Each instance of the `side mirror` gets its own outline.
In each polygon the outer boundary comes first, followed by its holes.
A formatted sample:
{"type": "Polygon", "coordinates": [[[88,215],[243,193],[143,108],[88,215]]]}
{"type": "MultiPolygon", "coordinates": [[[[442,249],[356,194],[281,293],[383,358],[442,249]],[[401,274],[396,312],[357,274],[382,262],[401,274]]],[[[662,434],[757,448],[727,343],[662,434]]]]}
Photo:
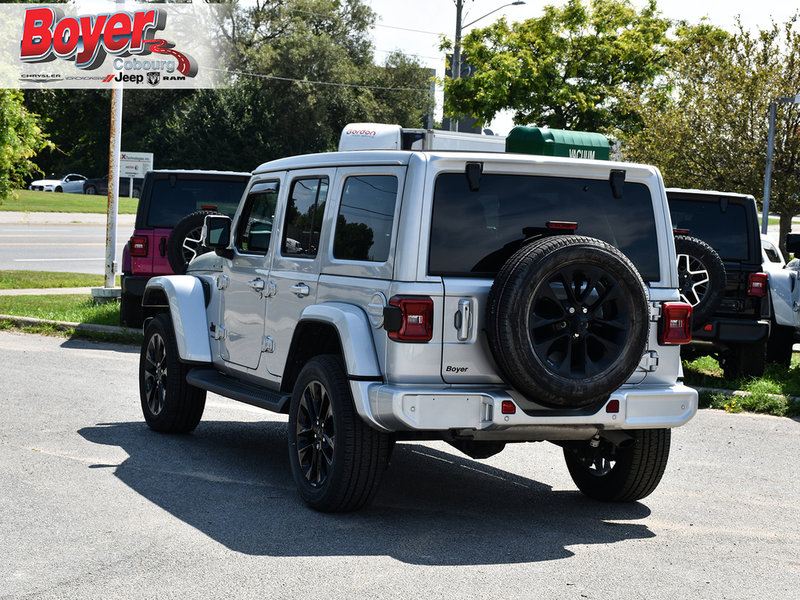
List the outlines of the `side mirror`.
{"type": "Polygon", "coordinates": [[[225,258],[233,258],[233,250],[229,248],[231,241],[231,218],[224,215],[206,215],[201,235],[201,244],[213,250],[218,255],[225,258]]]}
{"type": "Polygon", "coordinates": [[[787,234],[786,241],[786,250],[791,253],[796,254],[800,253],[800,234],[787,234]]]}

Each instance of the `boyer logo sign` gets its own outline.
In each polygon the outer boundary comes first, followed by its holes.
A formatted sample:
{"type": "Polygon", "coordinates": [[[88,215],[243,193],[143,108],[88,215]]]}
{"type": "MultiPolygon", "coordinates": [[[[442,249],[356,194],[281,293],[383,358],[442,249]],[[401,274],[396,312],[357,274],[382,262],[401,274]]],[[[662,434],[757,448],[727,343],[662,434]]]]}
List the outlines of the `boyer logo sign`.
{"type": "Polygon", "coordinates": [[[158,35],[166,27],[168,14],[165,9],[151,5],[141,10],[108,12],[94,15],[66,16],[59,7],[41,6],[25,9],[21,40],[19,46],[19,60],[26,65],[37,65],[54,67],[61,61],[65,61],[74,72],[84,77],[73,77],[63,72],[48,77],[47,82],[75,79],[96,82],[86,87],[106,87],[114,80],[145,87],[171,83],[197,77],[199,64],[189,53],[176,49],[176,44],[158,35]],[[110,65],[114,72],[108,73],[110,65]]]}

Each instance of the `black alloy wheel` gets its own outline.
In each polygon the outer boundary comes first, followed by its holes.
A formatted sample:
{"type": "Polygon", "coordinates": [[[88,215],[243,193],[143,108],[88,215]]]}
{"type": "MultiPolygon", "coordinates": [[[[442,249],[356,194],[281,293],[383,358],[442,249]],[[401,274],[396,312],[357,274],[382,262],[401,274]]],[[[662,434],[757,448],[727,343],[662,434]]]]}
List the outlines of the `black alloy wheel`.
{"type": "Polygon", "coordinates": [[[336,434],[333,416],[333,409],[328,392],[319,381],[312,381],[306,386],[301,395],[297,417],[297,459],[304,476],[311,487],[318,488],[326,483],[332,466],[336,439],[336,434]]]}
{"type": "Polygon", "coordinates": [[[532,296],[529,308],[529,332],[533,351],[542,362],[551,365],[554,372],[565,378],[580,379],[597,375],[611,366],[623,349],[627,339],[627,330],[631,318],[632,306],[619,283],[611,274],[602,269],[586,265],[571,265],[559,269],[548,279],[540,284],[532,296]]]}
{"type": "Polygon", "coordinates": [[[144,360],[143,372],[144,400],[151,414],[156,417],[162,413],[166,400],[167,391],[166,391],[169,373],[165,341],[159,332],[154,332],[149,338],[143,354],[144,360]]]}

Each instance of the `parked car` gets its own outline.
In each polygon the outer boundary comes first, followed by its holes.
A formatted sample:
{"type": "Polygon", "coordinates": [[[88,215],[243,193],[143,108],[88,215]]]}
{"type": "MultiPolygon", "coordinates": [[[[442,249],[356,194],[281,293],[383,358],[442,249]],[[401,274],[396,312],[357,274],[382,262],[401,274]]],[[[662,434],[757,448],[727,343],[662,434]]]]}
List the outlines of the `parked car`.
{"type": "Polygon", "coordinates": [[[761,241],[756,203],[752,196],[714,191],[667,189],[667,195],[674,228],[681,296],[694,306],[692,343],[682,348],[684,357],[712,354],[716,355],[727,377],[762,376],[765,367],[767,343],[770,333],[770,299],[768,293],[768,275],[763,271],[761,241]]]}
{"type": "MultiPolygon", "coordinates": [[[[83,184],[83,193],[89,195],[107,195],[108,191],[108,175],[98,178],[87,179],[83,184]]],[[[140,198],[144,180],[143,178],[133,178],[133,194],[130,193],[130,178],[120,178],[119,185],[119,196],[124,197],[140,198]]]]}
{"type": "MultiPolygon", "coordinates": [[[[148,312],[139,366],[140,403],[150,428],[165,433],[189,432],[201,422],[207,390],[288,416],[287,443],[290,468],[301,498],[312,508],[323,511],[355,510],[367,504],[377,490],[395,440],[441,439],[473,458],[488,458],[513,442],[550,441],[559,446],[576,487],[587,496],[606,501],[637,501],[655,490],[666,468],[671,429],[687,422],[697,411],[697,392],[680,382],[680,345],[689,340],[691,307],[680,301],[672,233],[661,176],[657,168],[636,164],[498,152],[488,144],[485,151],[415,151],[375,149],[378,126],[363,123],[346,131],[369,142],[373,149],[289,157],[263,164],[254,173],[234,217],[206,215],[202,243],[214,249],[191,260],[186,275],[154,277],[147,284],[142,303],[148,312]]],[[[398,125],[393,141],[404,142],[398,125]]]]}
{"type": "Polygon", "coordinates": [[[83,175],[71,173],[59,178],[52,178],[33,181],[29,186],[29,190],[65,193],[84,193],[83,185],[87,178],[83,175]]]}
{"type": "Polygon", "coordinates": [[[141,327],[144,315],[141,302],[145,285],[150,278],[156,275],[183,274],[190,259],[206,250],[200,246],[200,233],[205,215],[215,213],[233,216],[250,176],[247,172],[168,170],[148,171],[144,179],[142,196],[138,204],[134,232],[123,252],[121,283],[122,291],[120,311],[122,323],[130,327],[141,327]]]}
{"type": "MultiPolygon", "coordinates": [[[[778,244],[766,235],[761,235],[763,259],[763,268],[768,273],[770,295],[772,306],[771,333],[767,347],[767,359],[789,367],[791,363],[792,347],[800,338],[800,260],[796,258],[786,262],[778,244]]],[[[800,251],[799,236],[790,235],[787,241],[787,249],[794,252],[800,251]]]]}

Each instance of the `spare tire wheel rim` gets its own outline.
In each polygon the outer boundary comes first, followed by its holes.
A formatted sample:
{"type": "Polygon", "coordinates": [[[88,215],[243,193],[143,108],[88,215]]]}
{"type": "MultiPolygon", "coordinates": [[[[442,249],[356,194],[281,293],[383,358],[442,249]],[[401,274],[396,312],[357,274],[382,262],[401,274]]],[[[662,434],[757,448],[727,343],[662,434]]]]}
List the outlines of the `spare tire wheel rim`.
{"type": "Polygon", "coordinates": [[[528,308],[528,332],[532,351],[538,360],[559,376],[569,379],[581,379],[601,374],[612,367],[625,348],[632,311],[630,300],[619,280],[603,268],[584,264],[575,264],[560,267],[538,285],[531,296],[528,308]]]}
{"type": "Polygon", "coordinates": [[[704,264],[698,259],[687,254],[677,254],[677,264],[679,279],[679,292],[681,300],[688,303],[694,307],[699,305],[708,292],[710,280],[709,272],[704,264]]]}
{"type": "MultiPolygon", "coordinates": [[[[185,237],[182,243],[182,250],[184,259],[187,264],[193,260],[198,254],[198,250],[201,246],[202,240],[202,225],[190,231],[185,237]]],[[[199,252],[201,254],[204,252],[199,252]]]]}

